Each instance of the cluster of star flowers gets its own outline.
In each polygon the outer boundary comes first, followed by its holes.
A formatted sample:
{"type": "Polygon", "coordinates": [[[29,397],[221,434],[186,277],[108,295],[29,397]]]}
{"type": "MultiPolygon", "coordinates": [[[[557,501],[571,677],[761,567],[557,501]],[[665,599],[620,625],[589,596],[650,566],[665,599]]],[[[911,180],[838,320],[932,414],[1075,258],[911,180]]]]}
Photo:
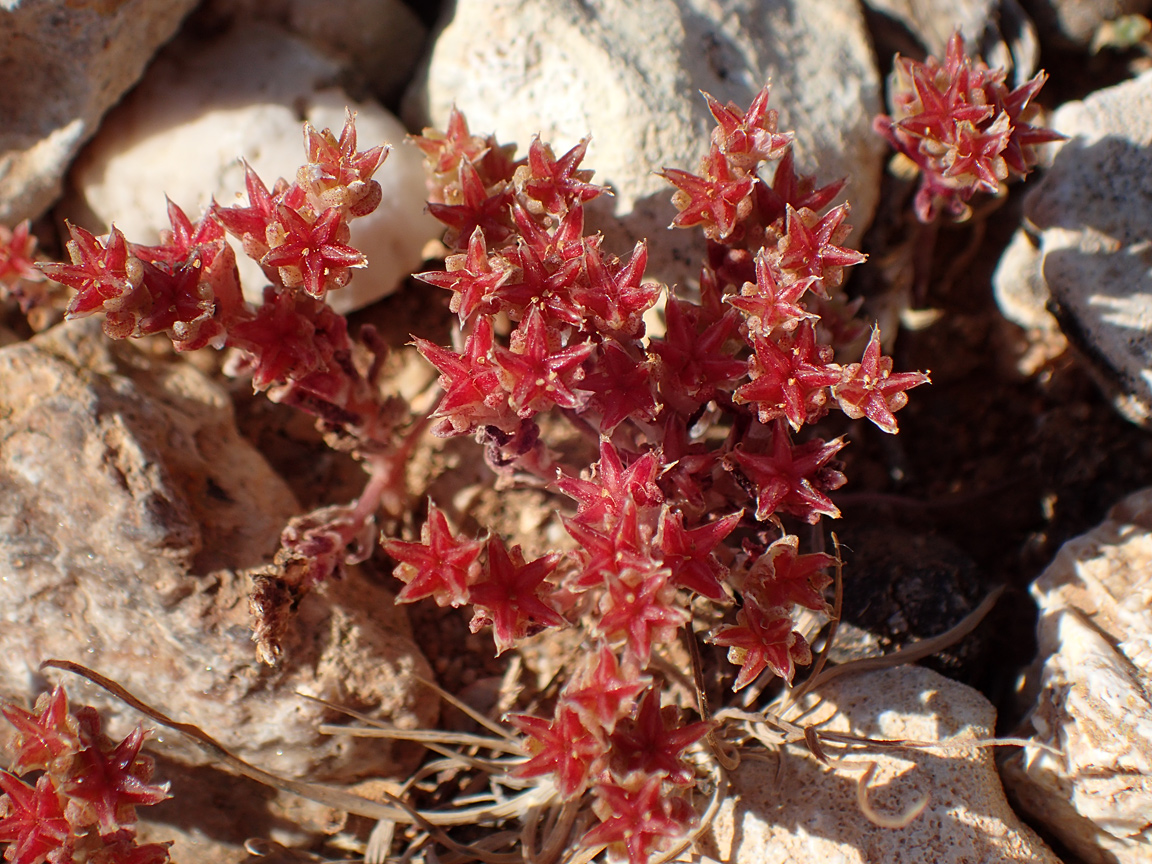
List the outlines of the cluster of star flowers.
{"type": "Polygon", "coordinates": [[[0,769],[0,838],[4,860],[16,864],[70,864],[76,860],[95,864],[162,864],[169,860],[168,844],[138,844],[135,837],[136,807],[156,804],[168,797],[166,786],[151,785],[152,761],[140,753],[145,735],[139,727],[117,744],[101,732],[100,718],[92,708],[82,707],[70,712],[64,688],[58,687],[50,694],[42,694],[31,712],[11,704],[4,704],[0,710],[17,731],[10,771],[0,769]]]}
{"type": "Polygon", "coordinates": [[[1007,87],[1005,69],[992,69],[966,55],[963,38],[958,31],[950,38],[943,63],[930,56],[923,63],[897,56],[890,91],[891,116],[876,117],[875,128],[921,171],[921,183],[913,204],[919,220],[930,223],[942,212],[961,219],[969,213],[968,202],[977,191],[996,195],[1003,181],[1026,176],[1037,161],[1036,145],[1062,139],[1060,134],[1028,123],[1038,112],[1032,101],[1048,77],[1042,71],[1015,90],[1007,87]]]}
{"type": "Polygon", "coordinates": [[[491,138],[471,134],[462,115],[453,111],[445,133],[429,130],[415,140],[426,154],[433,190],[431,211],[448,226],[446,269],[417,277],[449,291],[461,330],[457,351],[417,339],[415,345],[440,372],[437,436],[475,435],[495,470],[534,474],[576,505],[563,522],[577,548],[530,559],[496,535],[480,540],[453,533],[442,510],[432,502],[420,541],[385,540],[405,602],[430,597],[442,605],[473,605],[473,631],[491,625],[498,653],[549,627],[579,626],[587,649],[560,689],[550,716],[513,715],[508,719],[522,733],[529,758],[515,774],[550,779],[562,800],[588,800],[598,820],[582,840],[638,864],[682,839],[695,819],[692,794],[699,778],[692,747],[712,730],[707,718],[687,723],[674,703],[665,704],[664,658],[691,629],[694,603],[736,608],[734,615],[707,635],[736,665],[735,690],[775,675],[790,682],[797,666],[811,661],[810,647],[796,625],[797,609],[830,612],[824,593],[835,558],[818,551],[805,554],[783,520],[814,524],[839,512],[827,494],[846,482],[835,461],[845,439],[827,441],[802,433],[834,407],[894,434],[907,390],[929,380],[919,372],[895,373],[873,330],[859,362],[835,363],[835,348],[864,343],[868,332],[841,290],[844,268],[864,259],[843,244],[849,205],[828,208],[843,183],[820,187],[794,170],[791,135],[779,132],[766,87],[747,110],[706,97],[717,124],[699,174],[669,169],[679,227],[701,226],[709,241],[697,301],[643,280],[647,249],[642,241],[623,260],[603,249],[603,237],[584,233],[585,205],[603,191],[580,166],[587,140],[560,156],[537,138],[521,161],[491,138]],[[547,411],[598,440],[599,460],[584,469],[555,462],[536,421],[547,411]],[[644,317],[666,293],[662,334],[648,332],[644,317]],[[776,162],[773,182],[762,180],[757,168],[776,162]]]}
{"type": "MultiPolygon", "coordinates": [[[[259,629],[262,611],[278,605],[259,595],[262,588],[291,595],[338,573],[344,564],[368,555],[374,543],[374,514],[402,480],[394,426],[407,408],[381,398],[377,380],[387,348],[370,327],[360,334],[374,361],[358,367],[346,320],[325,302],[326,294],[349,283],[352,268],[367,266],[366,256],[349,244],[349,221],[374,211],[381,199],[381,186],[372,178],[388,154],[384,145],[358,152],[352,112],[339,136],[304,125],[305,163],[292,183],[279,178],[271,190],[249,165],[246,169],[247,206],[213,206],[195,223],[172,201],[167,208],[171,227],[154,247],[132,243],[115,226],[105,239],[70,224],[69,263],[37,264],[48,277],[75,290],[65,314],[72,319],[103,311],[105,332],[114,339],[166,334],[179,352],[208,346],[235,349],[227,371],[251,376],[255,390],[316,416],[330,443],[361,458],[371,477],[359,500],[349,505],[329,507],[294,519],[282,534],[274,589],[259,581],[253,603],[259,629]],[[259,305],[244,301],[234,254],[224,234],[239,238],[244,252],[259,263],[268,282],[259,305]]],[[[261,641],[262,656],[271,662],[277,652],[273,637],[261,641]]]]}
{"type": "Polygon", "coordinates": [[[0,298],[14,300],[26,315],[49,302],[52,286],[36,266],[37,241],[31,230],[29,221],[25,220],[12,229],[0,224],[0,298]]]}

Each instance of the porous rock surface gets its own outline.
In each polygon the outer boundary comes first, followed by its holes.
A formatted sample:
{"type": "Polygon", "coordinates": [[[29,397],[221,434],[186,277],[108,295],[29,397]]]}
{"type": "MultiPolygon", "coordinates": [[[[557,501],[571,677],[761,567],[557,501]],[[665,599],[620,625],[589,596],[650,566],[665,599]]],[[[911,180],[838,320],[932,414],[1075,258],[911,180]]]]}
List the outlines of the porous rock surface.
{"type": "MultiPolygon", "coordinates": [[[[187,34],[174,41],[149,68],[141,85],[108,116],[97,137],[78,160],[71,177],[79,196],[67,206],[75,222],[101,232],[113,223],[133,242],[155,244],[160,230],[168,227],[166,195],[195,220],[214,199],[225,206],[244,202],[245,172],[241,159],[247,160],[270,189],[278,176],[291,180],[305,160],[301,120],[340,135],[347,105],[357,112],[358,147],[362,150],[387,142],[394,146],[375,178],[383,187],[382,203],[371,215],[351,221],[351,243],[369,257],[368,268],[354,270],[351,284],[329,295],[331,306],[344,313],[392,293],[422,259],[422,247],[441,232],[437,222],[425,212],[425,181],[420,151],[404,142],[406,131],[396,118],[374,101],[353,102],[337,84],[340,66],[273,25],[248,22],[206,42],[187,34]]],[[[267,279],[235,242],[246,298],[259,303],[267,279]]]]}
{"type": "Polygon", "coordinates": [[[4,0],[0,5],[0,115],[0,223],[8,225],[41,215],[59,195],[64,174],[83,143],[93,135],[103,114],[136,82],[155,51],[174,34],[181,21],[198,0],[4,0]]]}
{"type": "Polygon", "coordinates": [[[682,284],[698,277],[704,245],[699,231],[666,231],[676,212],[670,201],[673,188],[655,173],[666,167],[698,172],[714,124],[699,90],[746,108],[765,82],[772,80],[771,106],[780,111],[780,129],[796,130],[797,169],[816,175],[819,183],[850,178],[842,197],[850,201],[857,233],[869,223],[877,202],[885,147],[870,125],[881,106],[881,84],[859,6],[848,0],[743,0],[722,4],[699,0],[655,0],[641,4],[594,0],[577,4],[565,0],[458,0],[434,43],[426,68],[405,97],[404,119],[411,128],[432,124],[443,129],[453,103],[464,112],[474,133],[493,133],[501,143],[516,143],[522,155],[537,132],[561,154],[589,134],[592,140],[584,164],[616,192],[592,223],[606,232],[606,249],[623,255],[641,237],[649,240],[649,276],[682,284]]]}
{"type": "MultiPolygon", "coordinates": [[[[788,746],[764,759],[746,758],[732,775],[732,795],[722,806],[704,836],[694,860],[766,864],[789,864],[796,861],[903,864],[990,864],[1004,862],[1058,864],[1058,859],[1015,815],[1006,801],[989,748],[969,747],[949,751],[872,749],[850,755],[845,763],[827,768],[801,746],[788,746]],[[857,781],[873,761],[878,766],[867,795],[872,807],[885,817],[899,816],[927,794],[927,808],[905,828],[880,827],[867,819],[857,803],[857,781]]],[[[927,669],[913,666],[872,672],[835,680],[820,690],[821,704],[799,722],[822,730],[885,739],[907,739],[921,742],[989,738],[993,733],[995,710],[980,693],[927,669]]]]}
{"type": "MultiPolygon", "coordinates": [[[[354,575],[306,599],[299,612],[298,640],[281,666],[271,670],[257,663],[248,620],[248,578],[239,571],[265,563],[277,547],[279,531],[298,508],[290,490],[237,431],[228,395],[186,362],[150,358],[132,344],[105,341],[95,319],[64,324],[29,341],[0,348],[0,697],[28,704],[50,682],[63,681],[74,698],[102,707],[113,735],[123,735],[142,718],[121,703],[70,675],[37,669],[46,658],[71,660],[93,668],[179,720],[199,726],[241,757],[273,771],[317,779],[386,774],[398,766],[389,747],[319,734],[318,725],[333,719],[331,712],[298,696],[296,690],[412,725],[428,723],[436,716],[433,698],[413,677],[431,675],[389,593],[354,575]]],[[[168,730],[156,746],[176,758],[202,762],[204,754],[168,730]]]]}
{"type": "Polygon", "coordinates": [[[1032,593],[1039,605],[1037,669],[1029,676],[1037,697],[1022,734],[1059,752],[1029,746],[1005,761],[1005,784],[1023,807],[1088,864],[1135,864],[1152,860],[1152,687],[1152,489],[1144,489],[1118,503],[1099,527],[1063,545],[1055,560],[1033,584],[1032,593]]]}
{"type": "MultiPolygon", "coordinates": [[[[1058,148],[1051,166],[1025,203],[1026,215],[1038,240],[1043,279],[1049,296],[1048,303],[1066,336],[1082,353],[1118,408],[1128,419],[1146,426],[1152,418],[1152,240],[1148,227],[1148,215],[1152,207],[1152,72],[1096,93],[1081,102],[1067,103],[1055,112],[1050,126],[1070,138],[1058,148]]],[[[1029,296],[1035,298],[1035,319],[1043,320],[1039,302],[1045,293],[1031,282],[1035,273],[1022,255],[1022,265],[1005,266],[998,275],[998,295],[1008,293],[1026,305],[1029,296]]],[[[1014,311],[1015,320],[1023,320],[1023,313],[1014,311]]]]}

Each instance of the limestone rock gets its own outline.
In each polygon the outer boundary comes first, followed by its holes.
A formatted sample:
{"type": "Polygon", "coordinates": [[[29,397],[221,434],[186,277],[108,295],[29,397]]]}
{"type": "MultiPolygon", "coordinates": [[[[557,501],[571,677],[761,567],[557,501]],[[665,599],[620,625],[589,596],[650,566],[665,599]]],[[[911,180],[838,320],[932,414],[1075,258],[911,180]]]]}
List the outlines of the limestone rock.
{"type": "MultiPolygon", "coordinates": [[[[397,758],[387,746],[318,734],[318,724],[333,719],[331,712],[296,695],[297,690],[416,726],[435,717],[434,698],[411,676],[431,674],[390,594],[354,573],[322,595],[310,595],[300,608],[299,639],[285,665],[270,671],[256,663],[248,617],[248,579],[236,571],[264,563],[277,547],[279,531],[298,508],[287,486],[236,431],[229,396],[186,362],[150,358],[130,343],[108,343],[95,319],[64,324],[33,339],[0,350],[0,697],[30,702],[48,679],[64,681],[75,698],[104,708],[112,734],[122,736],[141,719],[125,706],[67,674],[37,671],[42,660],[59,657],[92,667],[179,720],[198,725],[234,752],[270,770],[318,779],[395,771],[397,758]]],[[[161,748],[183,760],[203,761],[203,754],[172,732],[163,732],[161,748]]]]}
{"type": "Polygon", "coordinates": [[[596,171],[595,182],[610,184],[615,193],[593,225],[606,231],[606,249],[625,254],[638,238],[649,238],[649,276],[683,284],[698,277],[704,242],[697,231],[666,231],[676,213],[670,202],[672,187],[654,173],[666,167],[696,171],[707,150],[712,121],[698,89],[746,107],[768,79],[773,82],[772,106],[780,111],[780,128],[796,130],[797,167],[824,182],[850,177],[844,195],[853,205],[851,220],[858,233],[869,223],[877,201],[885,147],[871,129],[872,118],[881,109],[880,82],[859,8],[847,0],[829,0],[816,4],[794,0],[740,0],[722,5],[702,0],[664,0],[635,4],[595,0],[579,4],[557,0],[458,0],[451,18],[434,40],[426,72],[406,95],[404,117],[409,126],[444,125],[453,103],[464,112],[473,131],[517,144],[522,154],[537,132],[561,154],[589,133],[592,139],[584,164],[596,171]]]}
{"type": "Polygon", "coordinates": [[[118,2],[47,0],[8,0],[0,5],[0,66],[5,84],[0,92],[0,223],[9,225],[42,214],[59,194],[63,175],[83,143],[95,132],[102,115],[137,81],[153,53],[173,35],[185,15],[196,5],[196,0],[122,0],[118,2]]]}
{"type": "Polygon", "coordinates": [[[1005,762],[1005,782],[1022,806],[1087,863],[1133,864],[1152,860],[1152,659],[1152,489],[1145,489],[1121,501],[1098,528],[1065,544],[1053,562],[1031,587],[1041,611],[1038,624],[1039,672],[1032,679],[1039,692],[1024,735],[1061,753],[1028,747],[1005,762]]]}
{"type": "MultiPolygon", "coordinates": [[[[989,749],[975,747],[951,751],[875,749],[849,757],[851,764],[828,768],[802,749],[788,747],[763,760],[745,759],[732,776],[734,797],[725,802],[703,838],[694,861],[711,859],[738,864],[788,864],[799,861],[863,864],[867,862],[961,864],[1016,862],[1031,864],[1058,864],[1058,859],[1008,807],[989,749]],[[927,808],[905,828],[880,828],[865,817],[857,803],[857,781],[872,761],[878,765],[868,793],[871,806],[885,816],[898,816],[927,794],[927,808]]],[[[822,704],[802,722],[829,731],[876,738],[927,741],[991,737],[996,712],[980,693],[921,667],[905,667],[859,675],[832,682],[821,691],[822,704]]]]}
{"type": "MultiPolygon", "coordinates": [[[[292,179],[305,158],[301,119],[340,134],[346,105],[357,111],[358,142],[362,149],[387,141],[394,147],[376,177],[384,189],[381,205],[373,214],[351,222],[352,243],[369,257],[369,268],[355,271],[350,285],[330,294],[330,302],[341,313],[361,307],[392,292],[421,261],[423,245],[439,233],[438,223],[425,212],[425,178],[419,151],[403,142],[406,131],[391,114],[374,102],[354,103],[336,84],[339,66],[281,31],[268,25],[248,24],[206,44],[191,36],[179,38],[153,64],[141,85],[106,120],[100,133],[78,161],[71,178],[80,198],[69,205],[74,221],[101,232],[112,222],[133,242],[154,243],[160,229],[168,227],[165,194],[195,219],[213,199],[228,206],[244,196],[244,170],[240,158],[247,159],[270,189],[277,176],[292,179]]],[[[266,281],[258,266],[235,245],[247,298],[258,303],[266,281]]]]}
{"type": "Polygon", "coordinates": [[[1152,72],[1093,94],[1084,101],[1065,104],[1053,115],[1052,127],[1071,138],[1060,146],[1052,165],[1026,202],[1026,214],[1040,238],[1044,279],[1056,309],[1056,316],[1071,342],[1082,351],[1106,389],[1113,393],[1116,407],[1131,421],[1146,425],[1152,417],[1152,251],[1147,228],[1147,214],[1152,211],[1152,79],[1152,72]]]}

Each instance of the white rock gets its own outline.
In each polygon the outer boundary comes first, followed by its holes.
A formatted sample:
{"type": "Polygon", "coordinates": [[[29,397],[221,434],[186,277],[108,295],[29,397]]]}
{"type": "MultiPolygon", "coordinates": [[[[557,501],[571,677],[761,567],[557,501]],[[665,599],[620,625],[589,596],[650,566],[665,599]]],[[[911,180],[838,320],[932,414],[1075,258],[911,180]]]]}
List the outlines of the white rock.
{"type": "Polygon", "coordinates": [[[83,143],[95,132],[101,116],[137,81],[153,53],[174,34],[182,19],[196,4],[196,0],[126,0],[114,3],[74,3],[61,0],[6,0],[0,3],[0,67],[5,71],[0,100],[0,222],[7,225],[42,214],[60,193],[62,177],[83,143]]]}
{"type": "Polygon", "coordinates": [[[1038,628],[1040,674],[1034,682],[1040,689],[1024,734],[1061,752],[1057,754],[1035,747],[1026,748],[1005,762],[1005,783],[1024,808],[1089,864],[1135,864],[1152,860],[1152,673],[1152,489],[1144,489],[1121,501],[1098,528],[1065,544],[1053,562],[1031,587],[1040,608],[1038,628]]]}
{"type": "Polygon", "coordinates": [[[1042,256],[1036,242],[1022,227],[1016,231],[1001,257],[993,274],[992,282],[995,299],[1002,314],[1009,320],[1023,328],[1058,332],[1059,325],[1047,308],[1049,294],[1042,272],[1042,256]]]}
{"type": "MultiPolygon", "coordinates": [[[[243,200],[244,172],[240,159],[247,159],[270,189],[277,177],[292,179],[304,159],[302,119],[340,134],[346,104],[357,111],[357,134],[361,150],[388,141],[394,147],[376,177],[383,187],[383,202],[372,215],[352,221],[352,243],[369,257],[368,269],[355,271],[351,284],[329,295],[331,304],[343,313],[390,294],[422,259],[422,246],[439,233],[437,222],[424,212],[425,190],[422,160],[417,149],[403,143],[405,128],[377,103],[356,104],[334,85],[338,66],[277,29],[249,24],[206,46],[189,38],[176,41],[149,70],[143,83],[108,117],[97,138],[78,161],[72,177],[81,199],[70,206],[75,220],[85,224],[85,208],[102,224],[88,225],[102,231],[112,222],[133,242],[152,243],[167,224],[165,194],[195,219],[214,198],[225,206],[243,200]]],[[[246,297],[258,303],[267,279],[236,245],[246,297]]]]}
{"type": "MultiPolygon", "coordinates": [[[[852,764],[827,768],[801,747],[788,747],[763,760],[746,758],[732,776],[735,797],[724,804],[705,835],[694,861],[716,860],[736,864],[789,864],[811,862],[910,864],[964,864],[1012,862],[1059,864],[1055,856],[1014,814],[1006,801],[989,748],[972,747],[950,751],[873,749],[850,756],[852,764]],[[871,761],[878,765],[868,796],[873,808],[886,816],[899,816],[927,795],[927,808],[905,828],[882,828],[867,819],[857,803],[857,782],[871,761]]],[[[920,666],[879,671],[834,681],[821,691],[822,703],[801,722],[823,730],[876,738],[930,741],[991,738],[995,719],[994,707],[976,691],[920,666]]]]}
{"type": "Polygon", "coordinates": [[[1152,208],[1152,72],[1093,94],[1084,101],[1065,104],[1053,115],[1052,127],[1070,137],[1057,151],[1052,165],[1026,202],[1026,214],[1040,238],[1044,280],[1060,312],[1057,316],[1070,340],[1082,350],[1106,388],[1114,393],[1115,406],[1133,422],[1147,424],[1152,416],[1152,246],[1148,229],[1148,215],[1152,208]]]}
{"type": "Polygon", "coordinates": [[[590,133],[592,140],[584,164],[596,171],[596,181],[613,186],[615,222],[603,221],[609,249],[623,253],[640,237],[649,238],[649,275],[680,284],[698,277],[703,245],[698,231],[666,231],[676,212],[670,203],[672,187],[654,173],[667,166],[697,172],[713,123],[698,89],[746,107],[769,78],[773,85],[772,105],[781,112],[781,128],[796,130],[797,167],[824,182],[850,177],[844,196],[852,202],[852,221],[858,232],[869,223],[876,204],[885,146],[870,126],[881,107],[880,84],[859,7],[848,0],[740,0],[723,4],[702,0],[656,0],[640,4],[594,0],[577,4],[563,0],[458,0],[451,19],[435,39],[425,76],[417,80],[405,99],[404,118],[411,127],[431,124],[443,128],[453,103],[466,114],[472,131],[518,145],[522,154],[537,131],[560,154],[590,133]]]}

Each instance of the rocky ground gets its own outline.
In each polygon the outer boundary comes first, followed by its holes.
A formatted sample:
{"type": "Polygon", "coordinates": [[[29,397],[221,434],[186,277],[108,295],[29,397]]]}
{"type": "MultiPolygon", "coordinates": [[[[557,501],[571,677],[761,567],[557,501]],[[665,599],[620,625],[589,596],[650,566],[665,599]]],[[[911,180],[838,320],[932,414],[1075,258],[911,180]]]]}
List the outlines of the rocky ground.
{"type": "MultiPolygon", "coordinates": [[[[827,180],[847,175],[855,243],[870,256],[846,286],[890,334],[897,369],[931,369],[932,385],[912,392],[896,438],[850,421],[836,533],[844,547],[845,606],[837,658],[893,650],[952,628],[999,585],[1007,590],[979,630],[915,667],[842,680],[822,695],[829,728],[889,739],[1010,736],[1047,746],[876,754],[875,809],[897,815],[927,795],[926,811],[906,827],[881,827],[861,816],[855,771],[828,772],[807,751],[766,740],[767,761],[746,760],[698,853],[726,861],[1152,861],[1152,502],[1152,330],[1148,214],[1152,209],[1152,50],[1141,0],[866,0],[612,3],[463,0],[445,5],[394,0],[238,2],[155,0],[69,4],[24,0],[1,10],[0,224],[31,218],[46,254],[60,256],[63,218],[103,231],[112,221],[142,243],[163,224],[165,193],[191,213],[242,188],[241,151],[267,177],[295,170],[301,118],[338,126],[346,102],[359,105],[362,142],[385,137],[397,145],[380,176],[388,203],[354,239],[374,263],[347,291],[352,328],[372,322],[393,347],[388,385],[419,407],[436,375],[407,344],[412,334],[447,345],[451,318],[444,296],[405,277],[435,252],[436,224],[422,216],[421,159],[398,139],[461,108],[473,129],[525,147],[537,131],[563,149],[592,134],[587,161],[617,194],[596,216],[607,247],[623,251],[650,237],[649,276],[690,285],[702,247],[692,232],[666,232],[674,212],[659,167],[694,167],[709,128],[699,88],[745,105],[769,75],[782,126],[795,130],[800,167],[827,180]],[[872,129],[894,54],[940,53],[954,27],[1018,82],[1044,67],[1051,77],[1038,100],[1068,143],[1052,147],[1040,171],[958,224],[923,226],[910,214],[915,182],[888,169],[889,151],[872,129]]],[[[391,563],[381,551],[326,595],[306,598],[289,661],[272,670],[257,663],[249,637],[244,571],[266,562],[289,515],[356,497],[364,475],[349,458],[326,448],[308,419],[229,384],[211,353],[184,361],[157,347],[108,346],[92,322],[27,321],[13,308],[5,314],[0,381],[0,696],[26,701],[45,683],[38,662],[53,655],[86,662],[270,771],[332,782],[389,785],[416,766],[413,749],[319,734],[334,713],[298,692],[373,712],[404,728],[466,726],[417,679],[430,677],[474,706],[496,707],[513,663],[546,680],[555,662],[546,655],[492,659],[490,636],[470,634],[464,612],[392,605],[391,563]]],[[[361,854],[371,823],[236,780],[169,731],[155,745],[174,799],[156,807],[143,832],[151,840],[177,839],[174,861],[319,860],[361,854]]],[[[551,500],[535,490],[496,491],[465,445],[418,448],[408,478],[414,501],[430,494],[540,554],[562,537],[551,500]]],[[[113,700],[77,686],[122,735],[139,717],[113,700]]]]}

